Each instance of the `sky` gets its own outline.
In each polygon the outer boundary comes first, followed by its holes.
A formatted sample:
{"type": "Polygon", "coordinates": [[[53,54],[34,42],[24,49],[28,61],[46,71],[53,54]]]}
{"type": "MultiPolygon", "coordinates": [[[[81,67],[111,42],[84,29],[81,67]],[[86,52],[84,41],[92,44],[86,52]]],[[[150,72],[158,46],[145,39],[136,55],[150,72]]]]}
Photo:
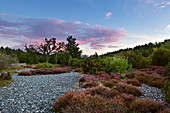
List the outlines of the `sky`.
{"type": "Polygon", "coordinates": [[[46,38],[56,38],[58,42],[66,42],[66,38],[71,35],[77,39],[76,41],[79,45],[80,49],[83,50],[83,54],[90,55],[96,53],[101,54],[135,46],[140,45],[151,42],[153,43],[163,41],[166,39],[170,39],[170,0],[0,0],[0,46],[15,48],[19,48],[24,49],[24,44],[34,44],[42,42],[46,38]]]}

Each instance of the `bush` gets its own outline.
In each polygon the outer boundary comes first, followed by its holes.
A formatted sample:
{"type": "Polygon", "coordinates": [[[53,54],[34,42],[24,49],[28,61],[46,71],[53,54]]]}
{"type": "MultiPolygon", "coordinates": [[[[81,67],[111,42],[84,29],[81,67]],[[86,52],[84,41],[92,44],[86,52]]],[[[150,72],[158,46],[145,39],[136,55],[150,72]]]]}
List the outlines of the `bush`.
{"type": "Polygon", "coordinates": [[[97,86],[99,87],[88,88],[85,92],[85,94],[89,94],[93,96],[95,95],[99,95],[105,98],[114,98],[114,96],[119,95],[119,91],[112,89],[110,89],[104,86],[97,86]]]}
{"type": "Polygon", "coordinates": [[[116,85],[118,82],[118,80],[114,79],[109,79],[111,80],[104,81],[103,84],[105,86],[111,88],[115,86],[116,86],[116,85]]]}
{"type": "Polygon", "coordinates": [[[81,72],[82,70],[82,68],[78,68],[74,69],[74,72],[81,72]]]}
{"type": "Polygon", "coordinates": [[[96,81],[92,81],[94,82],[87,82],[82,85],[83,88],[88,88],[100,86],[98,85],[100,84],[96,81]]]}
{"type": "Polygon", "coordinates": [[[41,63],[37,64],[35,68],[51,68],[56,67],[54,65],[47,62],[43,62],[45,63],[41,63]]]}
{"type": "Polygon", "coordinates": [[[166,66],[166,71],[165,72],[166,76],[170,76],[170,61],[166,66]]]}
{"type": "Polygon", "coordinates": [[[99,58],[94,58],[90,57],[92,58],[84,58],[86,59],[82,60],[82,64],[81,64],[83,72],[86,74],[94,74],[99,71],[102,71],[103,66],[104,66],[103,62],[104,61],[99,58]]]}
{"type": "Polygon", "coordinates": [[[130,84],[122,83],[124,82],[119,82],[117,85],[116,89],[122,93],[133,94],[131,95],[137,96],[141,96],[143,94],[141,90],[137,87],[130,84]]]}
{"type": "Polygon", "coordinates": [[[141,86],[141,84],[138,80],[134,78],[135,79],[129,79],[128,78],[127,83],[130,84],[137,86],[141,86]]]}
{"type": "Polygon", "coordinates": [[[2,80],[7,80],[12,79],[12,76],[10,72],[4,73],[6,72],[1,72],[0,75],[1,73],[0,78],[2,80]]]}
{"type": "Polygon", "coordinates": [[[101,81],[105,81],[112,78],[111,77],[111,76],[105,72],[103,71],[99,71],[101,72],[95,72],[97,73],[93,75],[97,78],[97,79],[101,81]]]}
{"type": "Polygon", "coordinates": [[[165,100],[169,103],[170,103],[170,81],[166,80],[164,87],[161,89],[163,93],[164,91],[165,96],[165,100]]]}
{"type": "Polygon", "coordinates": [[[97,79],[92,75],[85,75],[79,79],[79,82],[90,82],[97,81],[97,79]]]}
{"type": "Polygon", "coordinates": [[[162,48],[158,49],[158,50],[154,52],[152,59],[152,63],[153,65],[164,66],[168,64],[169,61],[170,63],[170,50],[162,48]]]}
{"type": "Polygon", "coordinates": [[[17,62],[17,60],[9,55],[3,54],[0,53],[0,70],[9,68],[11,65],[12,64],[17,62]]]}
{"type": "Polygon", "coordinates": [[[125,72],[129,69],[131,69],[131,65],[128,64],[128,60],[126,58],[116,57],[109,57],[105,59],[104,60],[104,65],[105,63],[104,70],[105,72],[109,72],[109,73],[113,72],[114,73],[120,74],[127,73],[125,72]]]}
{"type": "Polygon", "coordinates": [[[153,101],[154,100],[148,99],[139,99],[135,101],[134,101],[131,106],[131,110],[134,112],[141,113],[155,113],[165,109],[166,108],[162,103],[153,101]]]}
{"type": "Polygon", "coordinates": [[[101,113],[109,112],[107,113],[112,112],[125,113],[126,111],[126,110],[122,101],[121,98],[117,98],[111,99],[104,98],[98,95],[95,95],[93,96],[89,94],[90,95],[87,95],[81,92],[80,93],[72,92],[67,92],[64,96],[60,97],[56,103],[53,106],[52,110],[55,112],[63,112],[80,113],[94,113],[103,112],[101,113]]]}
{"type": "Polygon", "coordinates": [[[69,54],[65,53],[61,53],[57,55],[57,64],[60,64],[62,66],[68,66],[72,58],[69,54]]]}
{"type": "Polygon", "coordinates": [[[21,71],[23,72],[19,72],[18,75],[27,76],[31,75],[33,74],[29,71],[21,71]]]}
{"type": "Polygon", "coordinates": [[[123,52],[122,55],[126,57],[128,60],[129,64],[132,64],[132,67],[138,69],[142,68],[146,68],[150,67],[149,61],[148,61],[146,57],[143,57],[141,53],[137,51],[138,52],[130,51],[126,51],[128,52],[123,52]]]}
{"type": "Polygon", "coordinates": [[[146,74],[142,72],[137,72],[135,76],[136,79],[140,82],[146,84],[150,86],[161,88],[163,87],[165,83],[164,84],[164,79],[161,77],[157,75],[152,74],[154,75],[152,75],[146,74]]]}
{"type": "Polygon", "coordinates": [[[78,67],[80,67],[81,64],[81,60],[80,60],[76,58],[72,59],[71,59],[69,63],[69,66],[78,67]]]}

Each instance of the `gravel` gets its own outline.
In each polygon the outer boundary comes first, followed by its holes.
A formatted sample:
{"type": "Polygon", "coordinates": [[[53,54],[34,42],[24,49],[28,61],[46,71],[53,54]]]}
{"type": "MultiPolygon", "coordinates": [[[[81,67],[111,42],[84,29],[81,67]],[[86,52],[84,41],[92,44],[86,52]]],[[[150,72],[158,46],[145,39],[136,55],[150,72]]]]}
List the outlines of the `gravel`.
{"type": "Polygon", "coordinates": [[[143,95],[137,98],[143,98],[141,99],[146,98],[147,98],[151,99],[155,101],[158,101],[165,104],[169,109],[170,107],[170,105],[166,102],[164,98],[165,98],[165,96],[161,91],[161,89],[154,87],[149,86],[145,84],[142,84],[142,85],[138,87],[143,93],[143,95]]]}
{"type": "MultiPolygon", "coordinates": [[[[45,75],[25,76],[19,76],[16,74],[13,75],[14,83],[4,87],[0,87],[0,113],[27,113],[47,113],[51,112],[52,106],[56,101],[58,97],[63,95],[63,94],[69,90],[75,90],[75,85],[80,77],[83,76],[76,72],[71,72],[69,73],[59,74],[45,75]]],[[[78,91],[82,90],[79,87],[78,91]]]]}

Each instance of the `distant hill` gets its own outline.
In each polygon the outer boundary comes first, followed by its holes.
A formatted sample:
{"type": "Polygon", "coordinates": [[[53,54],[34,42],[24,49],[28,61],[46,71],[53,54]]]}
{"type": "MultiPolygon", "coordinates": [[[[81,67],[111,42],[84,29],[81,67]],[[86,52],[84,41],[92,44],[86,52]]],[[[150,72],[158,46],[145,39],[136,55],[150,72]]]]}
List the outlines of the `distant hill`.
{"type": "Polygon", "coordinates": [[[151,43],[152,42],[148,43],[149,44],[135,46],[134,48],[130,48],[122,49],[116,51],[110,52],[105,53],[107,54],[100,55],[100,57],[105,56],[114,56],[114,54],[117,54],[121,52],[124,52],[132,50],[137,51],[137,50],[141,52],[145,51],[145,53],[147,49],[149,52],[153,51],[153,48],[161,48],[159,47],[163,48],[161,47],[165,48],[170,49],[170,39],[166,39],[166,40],[163,41],[165,42],[161,42],[151,43]]]}

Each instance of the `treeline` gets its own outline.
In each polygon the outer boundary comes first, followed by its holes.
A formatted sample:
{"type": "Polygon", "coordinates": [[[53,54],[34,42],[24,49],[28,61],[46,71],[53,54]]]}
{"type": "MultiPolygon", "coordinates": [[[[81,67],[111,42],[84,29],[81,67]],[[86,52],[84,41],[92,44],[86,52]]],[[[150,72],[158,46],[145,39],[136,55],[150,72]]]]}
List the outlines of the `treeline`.
{"type": "Polygon", "coordinates": [[[81,58],[82,50],[81,51],[76,42],[76,38],[71,37],[73,36],[68,36],[67,41],[67,43],[61,42],[56,42],[56,38],[53,38],[49,39],[45,38],[45,39],[43,42],[35,44],[36,45],[29,45],[25,44],[25,51],[24,51],[20,49],[12,49],[8,47],[5,48],[3,47],[0,48],[0,53],[3,54],[9,55],[17,59],[19,63],[35,64],[39,63],[48,62],[54,64],[68,65],[68,61],[69,63],[70,59],[72,59],[76,58],[79,59],[81,58]]]}
{"type": "Polygon", "coordinates": [[[166,40],[163,41],[165,42],[161,42],[151,43],[151,42],[147,44],[143,45],[139,45],[134,47],[135,48],[131,48],[121,49],[116,51],[110,52],[105,53],[107,54],[100,55],[103,56],[114,56],[114,54],[118,54],[119,53],[133,50],[134,51],[140,51],[144,57],[150,56],[148,55],[154,51],[154,48],[161,48],[159,47],[163,48],[170,49],[170,39],[166,39],[166,40]]]}

